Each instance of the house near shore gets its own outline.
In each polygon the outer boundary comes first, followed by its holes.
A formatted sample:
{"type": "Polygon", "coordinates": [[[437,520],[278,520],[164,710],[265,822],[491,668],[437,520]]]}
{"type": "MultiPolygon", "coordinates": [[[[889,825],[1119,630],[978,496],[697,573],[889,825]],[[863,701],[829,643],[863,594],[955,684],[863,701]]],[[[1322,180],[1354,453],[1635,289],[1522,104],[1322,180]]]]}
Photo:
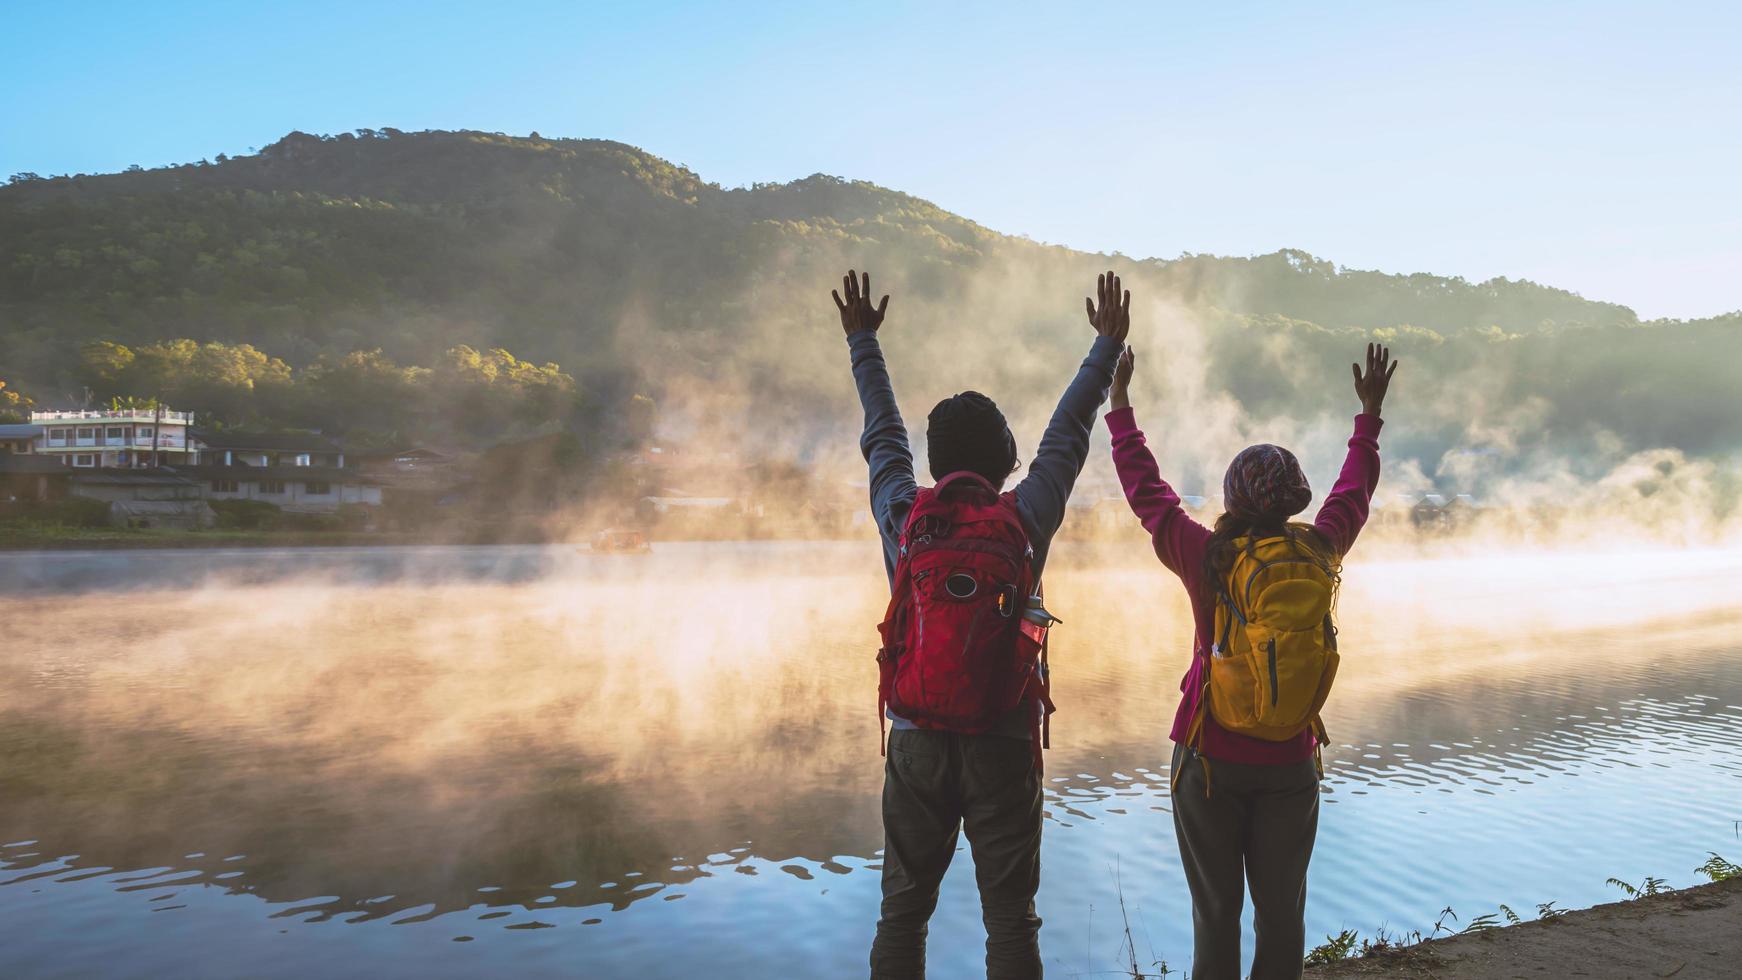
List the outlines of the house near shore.
{"type": "Polygon", "coordinates": [[[348,463],[341,445],[318,433],[261,433],[196,429],[193,438],[198,450],[197,462],[177,468],[179,473],[202,482],[204,497],[213,500],[259,500],[293,513],[330,513],[345,505],[378,506],[382,501],[381,482],[348,463]]]}
{"type": "Polygon", "coordinates": [[[439,525],[458,526],[473,518],[475,501],[494,499],[492,495],[475,492],[478,481],[478,454],[453,449],[406,445],[382,451],[354,451],[347,455],[347,466],[356,465],[365,478],[379,486],[382,497],[384,526],[400,530],[416,530],[439,525]]]}
{"type": "Polygon", "coordinates": [[[1378,495],[1372,500],[1369,525],[1407,527],[1423,532],[1448,532],[1462,529],[1478,518],[1484,507],[1471,494],[1461,493],[1449,496],[1438,492],[1396,492],[1378,495]]]}
{"type": "Polygon", "coordinates": [[[21,455],[32,454],[35,442],[43,433],[42,427],[28,423],[8,423],[0,425],[0,457],[7,455],[21,455]]]}
{"type": "Polygon", "coordinates": [[[370,479],[376,480],[391,493],[432,494],[448,493],[469,480],[470,474],[463,465],[460,454],[424,446],[407,446],[385,451],[364,451],[348,454],[346,467],[356,467],[370,479]]]}
{"type": "Polygon", "coordinates": [[[1407,492],[1382,492],[1375,495],[1370,502],[1369,518],[1366,524],[1370,527],[1400,527],[1413,524],[1415,509],[1423,499],[1424,494],[1407,492]]]}
{"type": "Polygon", "coordinates": [[[174,411],[160,405],[150,407],[61,410],[32,410],[29,424],[42,430],[31,440],[32,453],[59,458],[65,465],[79,469],[118,468],[146,468],[191,463],[198,451],[190,436],[193,413],[174,411]]]}
{"type": "Polygon", "coordinates": [[[170,468],[140,470],[113,468],[104,468],[82,472],[76,471],[71,474],[71,489],[74,494],[92,499],[111,501],[195,501],[202,499],[200,484],[170,468]]]}
{"type": "Polygon", "coordinates": [[[74,471],[59,460],[52,457],[0,450],[0,505],[24,502],[45,502],[62,499],[67,496],[71,477],[74,471]]]}
{"type": "Polygon", "coordinates": [[[442,472],[450,469],[457,459],[456,454],[420,446],[413,446],[375,455],[366,460],[366,466],[372,463],[392,472],[403,473],[419,473],[442,472]]]}
{"type": "Polygon", "coordinates": [[[167,500],[260,500],[294,513],[330,513],[345,505],[380,505],[381,480],[348,463],[342,446],[319,433],[264,433],[195,428],[194,414],[155,407],[32,411],[30,424],[0,426],[0,500],[50,500],[67,494],[125,504],[151,503],[125,523],[151,522],[152,526],[205,526],[197,508],[178,518],[160,504],[167,500]]]}
{"type": "Polygon", "coordinates": [[[201,484],[168,468],[146,469],[104,468],[88,470],[74,469],[70,475],[70,493],[75,496],[109,502],[109,523],[125,527],[193,529],[212,527],[216,521],[216,514],[203,498],[201,484]]]}
{"type": "Polygon", "coordinates": [[[41,426],[25,423],[0,424],[0,504],[54,500],[65,496],[69,473],[61,460],[33,453],[35,442],[44,434],[41,426]]]}
{"type": "Polygon", "coordinates": [[[289,513],[326,513],[335,511],[342,505],[380,505],[381,485],[354,469],[305,465],[198,465],[178,468],[176,472],[200,481],[204,498],[212,500],[256,500],[274,504],[289,513]]]}
{"type": "Polygon", "coordinates": [[[198,451],[197,464],[201,466],[224,466],[268,467],[277,466],[345,468],[346,455],[338,443],[318,433],[276,432],[244,432],[195,428],[193,432],[194,443],[198,451]]]}

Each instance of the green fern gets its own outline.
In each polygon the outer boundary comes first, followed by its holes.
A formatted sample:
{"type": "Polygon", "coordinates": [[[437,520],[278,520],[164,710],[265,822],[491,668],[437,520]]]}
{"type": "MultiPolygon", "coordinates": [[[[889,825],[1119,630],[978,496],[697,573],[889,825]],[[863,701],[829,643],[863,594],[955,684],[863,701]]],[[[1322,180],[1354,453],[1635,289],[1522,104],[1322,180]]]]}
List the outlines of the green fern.
{"type": "Polygon", "coordinates": [[[1742,876],[1742,867],[1728,861],[1713,852],[1708,852],[1711,857],[1694,871],[1706,875],[1711,882],[1718,882],[1728,880],[1742,876]]]}
{"type": "Polygon", "coordinates": [[[1498,914],[1490,913],[1473,918],[1459,934],[1467,934],[1485,931],[1499,927],[1498,914]]]}
{"type": "Polygon", "coordinates": [[[1640,885],[1636,886],[1620,879],[1611,877],[1605,883],[1620,888],[1631,900],[1673,891],[1673,887],[1667,885],[1665,879],[1657,877],[1647,877],[1640,885]]]}

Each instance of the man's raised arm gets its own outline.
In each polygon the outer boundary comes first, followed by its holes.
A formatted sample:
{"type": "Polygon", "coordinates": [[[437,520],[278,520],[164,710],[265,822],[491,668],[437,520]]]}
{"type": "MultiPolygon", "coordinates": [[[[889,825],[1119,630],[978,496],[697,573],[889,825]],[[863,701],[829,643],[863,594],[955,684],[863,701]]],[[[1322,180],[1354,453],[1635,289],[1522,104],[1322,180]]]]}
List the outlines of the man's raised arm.
{"type": "Polygon", "coordinates": [[[894,558],[892,542],[898,539],[916,490],[912,460],[905,424],[898,410],[877,334],[890,300],[886,294],[875,308],[870,303],[869,274],[850,271],[843,281],[845,298],[840,291],[832,291],[851,352],[852,371],[864,413],[864,429],[859,443],[869,466],[871,511],[884,539],[887,569],[892,571],[894,558]]]}
{"type": "Polygon", "coordinates": [[[1085,298],[1089,321],[1098,336],[1057,406],[1025,478],[1016,489],[1017,498],[1032,525],[1031,531],[1044,541],[1061,525],[1067,501],[1086,459],[1093,422],[1113,380],[1114,369],[1129,331],[1130,292],[1122,290],[1119,277],[1110,272],[1098,277],[1097,288],[1098,302],[1085,298]]]}

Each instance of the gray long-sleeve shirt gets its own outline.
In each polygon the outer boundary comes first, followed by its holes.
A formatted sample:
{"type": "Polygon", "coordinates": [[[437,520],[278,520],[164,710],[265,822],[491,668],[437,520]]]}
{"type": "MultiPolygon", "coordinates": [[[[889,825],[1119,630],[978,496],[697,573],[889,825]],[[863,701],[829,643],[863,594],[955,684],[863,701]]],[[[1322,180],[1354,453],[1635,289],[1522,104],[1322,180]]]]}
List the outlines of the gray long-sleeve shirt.
{"type": "MultiPolygon", "coordinates": [[[[1014,489],[1019,516],[1034,552],[1035,577],[1038,582],[1053,535],[1062,523],[1067,501],[1085,462],[1095,417],[1109,390],[1122,344],[1108,337],[1098,336],[1057,406],[1024,479],[1014,489]]],[[[906,427],[897,407],[887,369],[875,332],[862,331],[848,335],[855,381],[866,419],[860,446],[870,468],[870,509],[879,529],[887,574],[892,584],[900,537],[917,491],[906,427]]],[[[993,734],[1030,738],[1030,720],[1020,706],[994,726],[993,734]]],[[[910,722],[889,711],[892,726],[899,729],[914,727],[910,722]]]]}
{"type": "MultiPolygon", "coordinates": [[[[1035,553],[1035,573],[1038,580],[1052,538],[1062,522],[1068,498],[1085,462],[1095,417],[1108,392],[1122,344],[1110,338],[1098,336],[1057,406],[1024,478],[1014,490],[1020,518],[1035,553]]],[[[906,427],[897,407],[887,369],[875,332],[861,331],[848,336],[854,377],[866,419],[860,446],[870,468],[870,510],[879,527],[886,568],[891,583],[902,530],[917,491],[906,427]]]]}

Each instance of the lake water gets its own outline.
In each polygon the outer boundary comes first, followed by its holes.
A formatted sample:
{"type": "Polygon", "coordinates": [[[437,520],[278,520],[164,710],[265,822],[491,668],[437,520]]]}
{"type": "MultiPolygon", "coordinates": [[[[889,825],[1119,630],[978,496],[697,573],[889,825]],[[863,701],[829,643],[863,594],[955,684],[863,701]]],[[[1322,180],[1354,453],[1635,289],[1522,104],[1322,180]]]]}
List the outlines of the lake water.
{"type": "MultiPolygon", "coordinates": [[[[652,555],[597,556],[562,547],[0,555],[0,976],[325,976],[847,977],[861,975],[877,909],[880,830],[873,628],[887,594],[873,543],[660,545],[652,555]]],[[[1688,884],[1709,850],[1742,861],[1742,552],[1710,550],[1352,562],[1341,601],[1344,666],[1326,718],[1331,735],[1320,837],[1310,879],[1309,932],[1428,928],[1448,904],[1465,920],[1506,903],[1531,918],[1538,902],[1574,907],[1621,897],[1606,877],[1688,884]]],[[[1049,574],[1056,700],[1040,900],[1048,972],[1061,978],[1117,969],[1122,941],[1121,892],[1140,959],[1190,965],[1189,907],[1168,812],[1166,731],[1187,657],[1189,621],[1179,587],[1143,550],[1073,545],[1049,574]]],[[[950,871],[931,934],[935,978],[979,976],[982,931],[966,852],[950,871]]]]}

